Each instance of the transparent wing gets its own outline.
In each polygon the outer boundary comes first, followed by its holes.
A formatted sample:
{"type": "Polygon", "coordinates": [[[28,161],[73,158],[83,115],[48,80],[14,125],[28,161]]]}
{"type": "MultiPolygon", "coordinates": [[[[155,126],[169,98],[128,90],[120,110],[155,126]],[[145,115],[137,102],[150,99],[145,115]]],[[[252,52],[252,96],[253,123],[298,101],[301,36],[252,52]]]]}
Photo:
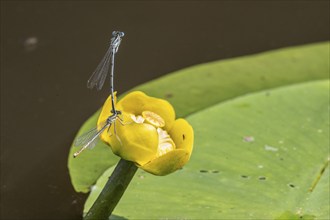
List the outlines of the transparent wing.
{"type": "Polygon", "coordinates": [[[112,57],[111,56],[111,52],[110,55],[108,59],[107,58],[106,63],[102,71],[104,72],[101,74],[99,79],[98,80],[98,85],[97,83],[96,87],[98,91],[101,90],[104,84],[106,78],[108,74],[110,65],[110,61],[112,57]]]}
{"type": "Polygon", "coordinates": [[[73,145],[77,147],[83,147],[88,144],[89,145],[91,145],[94,140],[98,140],[99,135],[107,128],[110,124],[105,121],[105,122],[100,125],[101,129],[98,129],[98,127],[96,127],[83,134],[75,139],[73,145]]]}
{"type": "Polygon", "coordinates": [[[96,127],[87,132],[80,136],[76,139],[75,140],[73,145],[81,148],[80,150],[74,153],[74,157],[78,156],[79,154],[87,148],[92,148],[95,146],[99,139],[100,134],[102,134],[104,130],[110,126],[111,124],[110,122],[106,121],[100,126],[102,128],[100,129],[99,129],[96,127]]]}
{"type": "Polygon", "coordinates": [[[98,131],[97,127],[94,128],[83,134],[75,139],[73,145],[76,147],[81,147],[85,145],[90,141],[97,135],[98,131]]]}
{"type": "Polygon", "coordinates": [[[106,77],[108,73],[110,62],[112,49],[110,46],[105,55],[95,70],[92,75],[89,79],[87,83],[87,87],[91,89],[95,87],[99,90],[102,88],[106,77]]]}

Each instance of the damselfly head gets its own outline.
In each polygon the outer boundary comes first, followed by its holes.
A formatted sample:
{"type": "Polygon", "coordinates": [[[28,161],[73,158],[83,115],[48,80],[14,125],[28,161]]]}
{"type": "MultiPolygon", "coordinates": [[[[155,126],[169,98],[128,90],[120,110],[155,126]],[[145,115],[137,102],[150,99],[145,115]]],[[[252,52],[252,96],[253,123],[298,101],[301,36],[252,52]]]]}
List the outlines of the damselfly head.
{"type": "Polygon", "coordinates": [[[118,31],[113,31],[112,34],[113,37],[119,36],[120,37],[124,37],[125,33],[124,35],[124,32],[118,31]]]}

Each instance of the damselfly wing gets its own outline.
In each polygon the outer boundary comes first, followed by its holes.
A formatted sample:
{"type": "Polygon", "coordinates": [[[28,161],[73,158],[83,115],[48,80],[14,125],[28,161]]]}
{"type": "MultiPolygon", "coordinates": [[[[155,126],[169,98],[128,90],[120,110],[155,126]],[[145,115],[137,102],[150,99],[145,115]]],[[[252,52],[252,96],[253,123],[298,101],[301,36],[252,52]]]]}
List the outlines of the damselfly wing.
{"type": "MultiPolygon", "coordinates": [[[[109,47],[105,55],[90,78],[87,83],[87,87],[91,89],[95,87],[96,87],[97,90],[101,90],[104,84],[106,78],[109,72],[110,65],[114,66],[114,59],[115,53],[117,53],[119,46],[121,42],[121,39],[124,35],[124,33],[119,31],[114,31],[112,34],[113,36],[109,47]]],[[[113,75],[113,71],[112,74],[110,75],[113,75]]]]}
{"type": "Polygon", "coordinates": [[[111,57],[112,49],[110,46],[105,55],[90,78],[87,83],[87,87],[91,89],[95,87],[98,91],[102,89],[103,86],[107,75],[109,70],[111,57]]]}
{"type": "Polygon", "coordinates": [[[97,127],[94,128],[83,134],[75,139],[73,145],[77,147],[81,147],[81,149],[79,151],[75,152],[73,156],[75,157],[77,156],[83,151],[88,148],[91,149],[96,145],[99,139],[99,137],[105,130],[111,126],[112,122],[112,120],[109,120],[109,117],[107,120],[97,127]]]}

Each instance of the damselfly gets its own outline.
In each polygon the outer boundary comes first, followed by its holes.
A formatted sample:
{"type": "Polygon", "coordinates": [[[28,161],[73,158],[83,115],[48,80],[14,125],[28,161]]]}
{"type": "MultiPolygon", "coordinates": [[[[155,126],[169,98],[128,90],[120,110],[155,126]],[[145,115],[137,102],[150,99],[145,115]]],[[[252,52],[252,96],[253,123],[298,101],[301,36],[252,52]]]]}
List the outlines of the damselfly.
{"type": "Polygon", "coordinates": [[[114,124],[114,131],[117,139],[121,142],[116,133],[115,123],[117,118],[123,124],[122,120],[119,116],[122,112],[115,110],[114,97],[114,88],[113,84],[114,72],[114,59],[115,55],[118,51],[119,46],[124,35],[124,33],[119,31],[113,31],[110,46],[104,57],[90,78],[87,83],[87,87],[90,88],[96,87],[98,91],[102,88],[109,71],[109,67],[111,64],[110,77],[110,92],[112,108],[111,111],[111,115],[107,119],[107,120],[96,127],[92,129],[86,133],[80,136],[75,140],[73,145],[77,146],[82,148],[74,154],[74,157],[78,156],[79,154],[87,148],[93,148],[96,144],[100,136],[106,129],[110,130],[111,125],[114,124]]]}

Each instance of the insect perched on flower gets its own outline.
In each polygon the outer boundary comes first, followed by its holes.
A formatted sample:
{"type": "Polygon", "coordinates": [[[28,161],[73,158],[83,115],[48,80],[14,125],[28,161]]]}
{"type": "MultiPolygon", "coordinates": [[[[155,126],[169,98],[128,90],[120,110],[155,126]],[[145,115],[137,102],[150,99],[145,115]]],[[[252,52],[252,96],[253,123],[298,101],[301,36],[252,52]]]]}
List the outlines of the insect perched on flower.
{"type": "Polygon", "coordinates": [[[109,49],[107,50],[106,54],[95,70],[90,78],[87,83],[87,88],[93,89],[95,86],[97,90],[101,90],[106,79],[107,75],[110,75],[110,90],[111,104],[112,108],[110,112],[109,110],[110,115],[102,123],[98,123],[98,126],[94,128],[82,135],[77,138],[74,142],[74,146],[81,147],[80,150],[74,153],[73,156],[76,157],[87,148],[93,148],[96,144],[98,140],[101,133],[107,130],[107,132],[113,123],[115,128],[116,124],[116,121],[118,118],[121,123],[123,122],[119,116],[121,112],[116,110],[114,96],[115,98],[114,87],[114,63],[115,55],[118,51],[118,49],[124,35],[124,32],[118,31],[113,31],[109,49]]]}

